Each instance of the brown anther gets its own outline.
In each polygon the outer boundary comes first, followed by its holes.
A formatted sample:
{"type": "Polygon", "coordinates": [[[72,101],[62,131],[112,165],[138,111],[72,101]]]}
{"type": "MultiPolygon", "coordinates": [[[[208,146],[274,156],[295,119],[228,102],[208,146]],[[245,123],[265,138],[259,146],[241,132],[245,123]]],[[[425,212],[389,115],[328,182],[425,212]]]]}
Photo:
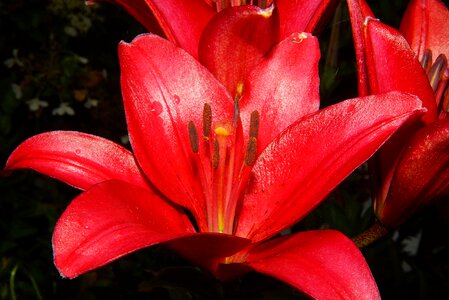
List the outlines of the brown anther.
{"type": "Polygon", "coordinates": [[[210,104],[206,103],[204,104],[203,113],[203,135],[206,140],[208,140],[210,135],[212,122],[212,110],[210,104]]]}
{"type": "Polygon", "coordinates": [[[191,148],[194,153],[198,153],[199,146],[198,141],[198,136],[196,128],[194,123],[192,122],[194,121],[189,121],[188,126],[189,137],[190,143],[191,148]]]}
{"type": "Polygon", "coordinates": [[[239,99],[237,96],[234,100],[234,111],[233,122],[233,126],[236,127],[239,119],[239,99]]]}
{"type": "Polygon", "coordinates": [[[257,138],[258,134],[259,126],[259,112],[256,110],[251,113],[250,124],[250,129],[249,136],[257,138]]]}
{"type": "Polygon", "coordinates": [[[436,91],[438,87],[441,78],[444,73],[444,72],[447,67],[447,60],[444,54],[440,54],[435,61],[435,62],[431,67],[428,74],[428,78],[431,85],[433,89],[433,91],[436,91]]]}
{"type": "Polygon", "coordinates": [[[215,138],[213,142],[213,147],[212,162],[212,166],[215,170],[216,169],[218,168],[219,160],[219,143],[217,139],[215,138]]]}
{"type": "Polygon", "coordinates": [[[420,62],[422,66],[426,73],[428,73],[430,69],[432,61],[432,53],[430,49],[426,49],[420,62]]]}
{"type": "Polygon", "coordinates": [[[244,162],[245,160],[245,165],[250,166],[252,166],[254,163],[256,158],[257,150],[257,138],[255,137],[250,137],[249,141],[248,142],[247,150],[246,152],[244,162]]]}

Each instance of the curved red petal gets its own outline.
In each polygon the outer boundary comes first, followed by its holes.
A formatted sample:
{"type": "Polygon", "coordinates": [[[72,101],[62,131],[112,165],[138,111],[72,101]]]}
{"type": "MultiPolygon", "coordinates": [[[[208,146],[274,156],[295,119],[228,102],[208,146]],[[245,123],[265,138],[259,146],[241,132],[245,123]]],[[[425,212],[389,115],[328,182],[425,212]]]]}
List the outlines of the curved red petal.
{"type": "Polygon", "coordinates": [[[272,47],[276,40],[277,36],[277,22],[273,15],[273,8],[262,9],[255,6],[238,6],[221,11],[216,17],[211,20],[206,27],[201,38],[199,46],[199,60],[214,74],[216,78],[224,84],[232,96],[241,96],[240,87],[253,67],[259,63],[265,53],[272,47]]]}
{"type": "Polygon", "coordinates": [[[224,261],[225,258],[232,255],[250,245],[251,241],[237,236],[218,233],[209,233],[200,233],[193,236],[188,236],[171,241],[167,243],[168,247],[172,249],[179,254],[194,263],[208,270],[213,273],[216,271],[219,263],[224,261]]]}
{"type": "Polygon", "coordinates": [[[157,21],[152,12],[150,8],[145,0],[85,0],[86,4],[90,4],[94,3],[103,2],[113,3],[123,7],[123,8],[139,22],[150,32],[159,33],[161,29],[158,27],[157,21]]]}
{"type": "Polygon", "coordinates": [[[158,196],[145,189],[120,181],[107,181],[94,186],[73,200],[57,222],[53,236],[54,261],[61,274],[66,277],[73,278],[83,273],[106,264],[120,257],[145,247],[175,239],[184,236],[194,234],[194,230],[188,219],[182,210],[171,205],[158,196]]]}
{"type": "Polygon", "coordinates": [[[288,128],[264,150],[254,165],[238,222],[236,235],[249,238],[255,241],[263,240],[278,233],[296,222],[307,214],[321,202],[327,194],[357,167],[366,160],[410,117],[422,113],[421,103],[416,96],[393,92],[391,93],[348,100],[319,111],[298,121],[288,128]]]}
{"type": "Polygon", "coordinates": [[[121,43],[119,49],[122,91],[131,144],[140,166],[154,185],[171,200],[189,209],[195,217],[201,230],[205,228],[206,220],[205,191],[199,179],[201,169],[209,167],[194,163],[207,161],[210,152],[204,149],[202,136],[199,136],[200,148],[198,154],[193,152],[190,145],[189,121],[193,122],[200,133],[202,128],[204,103],[209,103],[212,110],[211,122],[232,121],[234,112],[233,102],[224,87],[201,65],[184,51],[168,41],[153,35],[141,35],[129,44],[121,43]]]}
{"type": "Polygon", "coordinates": [[[315,33],[321,29],[322,25],[326,22],[328,17],[333,13],[335,8],[339,3],[339,1],[333,0],[280,0],[276,1],[277,10],[279,10],[280,28],[280,38],[281,40],[296,32],[311,32],[315,33]]]}
{"type": "Polygon", "coordinates": [[[132,153],[119,145],[99,137],[79,132],[63,131],[53,131],[31,137],[18,146],[10,156],[6,164],[5,171],[24,168],[31,169],[59,180],[83,190],[88,189],[93,185],[103,181],[115,179],[125,181],[135,185],[148,188],[146,181],[137,164],[132,153]]]}
{"type": "Polygon", "coordinates": [[[359,96],[365,96],[369,95],[369,88],[367,64],[366,58],[365,47],[364,22],[367,17],[373,17],[374,15],[370,8],[364,0],[347,0],[348,8],[350,15],[351,24],[355,50],[357,62],[358,84],[358,90],[359,96]]]}
{"type": "Polygon", "coordinates": [[[419,97],[423,102],[423,106],[427,108],[428,112],[423,117],[423,121],[428,123],[433,121],[436,116],[436,104],[433,91],[423,68],[417,59],[415,54],[403,36],[399,32],[375,19],[368,19],[366,22],[366,45],[368,76],[371,94],[383,93],[393,91],[398,91],[413,94],[419,97]]]}
{"type": "Polygon", "coordinates": [[[447,57],[449,57],[449,28],[447,25],[447,21],[449,18],[449,10],[442,1],[436,0],[412,0],[409,4],[401,22],[400,30],[402,32],[412,48],[420,59],[423,55],[426,49],[431,49],[434,60],[439,54],[443,54],[447,57]]]}
{"type": "Polygon", "coordinates": [[[425,127],[416,133],[406,146],[394,174],[387,197],[384,203],[376,202],[375,209],[377,215],[380,221],[385,225],[395,227],[403,223],[417,211],[433,200],[436,200],[449,194],[449,119],[438,120],[430,125],[425,127]]]}
{"type": "Polygon", "coordinates": [[[309,34],[303,33],[295,33],[288,37],[274,48],[248,76],[243,87],[243,96],[240,103],[242,122],[245,130],[249,130],[250,116],[253,111],[257,110],[260,114],[258,144],[259,153],[284,129],[303,116],[318,110],[320,102],[319,93],[319,85],[318,64],[320,57],[320,53],[317,39],[309,34]]]}
{"type": "Polygon", "coordinates": [[[362,254],[352,241],[339,232],[332,230],[319,230],[298,233],[290,236],[282,237],[254,247],[249,253],[244,264],[261,273],[271,276],[287,283],[302,291],[314,299],[352,299],[356,300],[365,299],[369,300],[380,299],[378,289],[370,270],[362,254]]]}

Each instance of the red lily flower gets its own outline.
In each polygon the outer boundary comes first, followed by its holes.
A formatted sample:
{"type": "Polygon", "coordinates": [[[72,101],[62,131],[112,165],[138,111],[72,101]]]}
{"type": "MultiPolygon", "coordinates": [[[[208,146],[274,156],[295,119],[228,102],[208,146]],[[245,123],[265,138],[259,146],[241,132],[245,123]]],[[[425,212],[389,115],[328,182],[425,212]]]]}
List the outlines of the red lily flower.
{"type": "Polygon", "coordinates": [[[150,30],[152,24],[147,24],[154,14],[167,38],[184,49],[196,58],[212,72],[218,80],[224,84],[233,96],[239,97],[243,89],[242,85],[248,74],[262,59],[265,54],[274,46],[294,32],[312,32],[321,27],[325,18],[339,2],[334,0],[294,1],[287,0],[269,1],[215,1],[193,0],[189,1],[179,0],[93,0],[92,2],[104,1],[117,3],[123,7],[150,30]],[[249,2],[257,2],[260,6],[244,5],[249,2]]]}
{"type": "Polygon", "coordinates": [[[408,128],[404,128],[381,148],[374,161],[377,190],[374,205],[375,213],[382,224],[391,227],[397,226],[404,222],[418,210],[432,201],[449,194],[449,155],[449,121],[447,117],[449,95],[447,91],[449,73],[445,53],[449,53],[449,29],[443,24],[449,17],[449,12],[439,0],[414,1],[410,3],[401,25],[404,36],[394,29],[372,18],[372,13],[364,1],[356,1],[348,0],[356,46],[359,76],[359,91],[360,95],[383,93],[395,90],[410,93],[419,96],[427,110],[421,121],[408,128]],[[436,59],[432,58],[432,54],[437,55],[436,59]]]}
{"type": "Polygon", "coordinates": [[[184,51],[165,40],[153,35],[142,35],[129,44],[121,43],[119,49],[122,88],[125,110],[133,153],[111,142],[98,137],[75,132],[50,132],[33,137],[21,144],[10,156],[5,170],[30,168],[86,190],[70,204],[57,223],[53,238],[55,264],[63,276],[74,277],[144,247],[162,243],[221,278],[230,278],[251,270],[260,272],[286,282],[313,297],[323,299],[379,299],[378,291],[367,264],[356,246],[345,235],[333,230],[311,231],[270,239],[302,218],[319,204],[328,193],[359,165],[373,154],[390,135],[410,117],[419,115],[424,111],[417,97],[408,94],[392,93],[353,99],[319,110],[318,79],[319,48],[317,40],[308,33],[294,34],[279,44],[249,75],[241,99],[234,99],[210,72],[184,51]]]}

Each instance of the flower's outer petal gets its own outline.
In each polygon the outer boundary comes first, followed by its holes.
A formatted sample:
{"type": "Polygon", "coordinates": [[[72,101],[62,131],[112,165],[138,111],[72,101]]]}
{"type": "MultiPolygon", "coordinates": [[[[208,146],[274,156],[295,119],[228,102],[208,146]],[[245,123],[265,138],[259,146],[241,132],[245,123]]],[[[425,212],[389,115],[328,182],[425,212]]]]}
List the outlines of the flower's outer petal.
{"type": "Polygon", "coordinates": [[[442,1],[436,0],[412,0],[409,4],[401,22],[400,30],[403,34],[417,55],[419,59],[421,59],[425,50],[431,49],[434,60],[439,54],[443,54],[447,57],[449,57],[449,26],[446,25],[449,18],[449,10],[442,1]]]}
{"type": "Polygon", "coordinates": [[[249,71],[257,64],[273,45],[277,38],[277,25],[276,18],[273,14],[273,7],[262,9],[256,6],[239,6],[223,10],[212,19],[205,28],[199,44],[199,60],[214,74],[216,78],[224,84],[232,96],[241,95],[240,88],[249,71]]]}
{"type": "Polygon", "coordinates": [[[287,283],[302,291],[314,299],[337,299],[346,300],[351,299],[358,300],[365,299],[369,300],[380,299],[378,289],[370,270],[362,254],[352,241],[338,231],[330,230],[318,230],[302,232],[288,236],[282,237],[254,247],[249,253],[244,264],[261,273],[271,276],[287,283]]]}
{"type": "Polygon", "coordinates": [[[116,4],[123,7],[123,8],[139,22],[150,32],[159,33],[160,29],[156,20],[150,8],[145,0],[85,0],[86,4],[89,5],[94,3],[103,2],[107,2],[116,4]]]}
{"type": "Polygon", "coordinates": [[[364,0],[347,0],[348,8],[350,15],[351,24],[355,50],[357,62],[358,84],[358,90],[359,96],[365,96],[369,95],[368,76],[365,47],[364,24],[366,18],[374,16],[370,8],[364,0]]]}
{"type": "Polygon", "coordinates": [[[423,121],[430,124],[436,117],[436,104],[433,91],[429,83],[426,73],[417,59],[415,54],[408,44],[404,37],[396,30],[386,25],[375,19],[366,19],[366,47],[368,76],[371,94],[385,93],[392,91],[398,91],[413,94],[419,97],[428,111],[423,117],[423,121]]]}
{"type": "Polygon", "coordinates": [[[218,233],[205,232],[196,234],[197,235],[183,237],[166,243],[167,246],[185,258],[199,266],[203,267],[213,273],[215,272],[220,262],[223,262],[225,258],[232,255],[250,245],[251,241],[247,239],[241,238],[236,236],[218,233]]]}
{"type": "Polygon", "coordinates": [[[376,202],[375,209],[379,219],[384,225],[395,227],[401,224],[410,217],[417,211],[431,201],[440,198],[449,194],[449,119],[441,119],[423,128],[413,136],[402,155],[392,179],[388,195],[384,203],[376,202]]]}
{"type": "Polygon", "coordinates": [[[10,170],[28,168],[62,181],[75,187],[84,190],[100,182],[113,179],[125,181],[135,185],[148,188],[148,185],[137,164],[132,153],[119,145],[99,137],[79,132],[63,131],[53,131],[31,137],[18,146],[8,159],[4,172],[9,172],[10,170]]]}
{"type": "MultiPolygon", "coordinates": [[[[214,9],[202,0],[133,0],[99,0],[103,1],[117,3],[123,7],[147,28],[152,25],[151,20],[152,15],[155,16],[168,39],[175,43],[195,57],[198,57],[198,47],[201,34],[205,26],[214,15],[215,13],[214,9]]],[[[98,0],[92,0],[93,2],[97,2],[98,0]]]]}
{"type": "Polygon", "coordinates": [[[120,181],[106,181],[94,186],[73,200],[57,222],[53,236],[54,261],[61,274],[65,277],[73,278],[83,273],[106,264],[116,259],[139,249],[181,237],[194,234],[193,227],[181,209],[173,206],[148,190],[120,181]]]}
{"type": "Polygon", "coordinates": [[[279,12],[280,26],[280,38],[281,40],[296,32],[309,32],[316,33],[316,31],[321,29],[329,16],[333,14],[335,7],[338,5],[339,1],[333,0],[279,0],[275,2],[279,12]]]}
{"type": "Polygon", "coordinates": [[[276,234],[298,221],[319,204],[329,192],[357,167],[366,160],[410,117],[422,114],[424,110],[417,96],[393,92],[391,93],[348,100],[326,108],[301,119],[288,128],[265,149],[257,160],[253,168],[248,188],[239,217],[236,235],[249,238],[256,242],[276,234]]]}
{"type": "Polygon", "coordinates": [[[119,49],[122,91],[131,144],[139,164],[152,183],[169,199],[185,207],[194,215],[201,230],[205,228],[205,192],[199,179],[199,174],[203,168],[212,168],[207,164],[210,153],[203,144],[202,128],[204,103],[209,103],[212,109],[212,123],[232,120],[234,113],[233,101],[223,86],[201,65],[184,51],[168,41],[154,35],[148,34],[137,37],[131,44],[121,43],[119,49]],[[188,125],[191,120],[198,130],[199,150],[198,155],[191,150],[188,125]],[[194,165],[194,161],[200,161],[204,165],[194,165]]]}
{"type": "Polygon", "coordinates": [[[318,111],[320,102],[319,90],[318,62],[320,58],[320,53],[317,39],[308,33],[295,33],[288,37],[274,48],[250,74],[243,87],[243,95],[240,104],[243,127],[247,130],[250,122],[249,117],[253,111],[257,110],[260,114],[258,142],[259,152],[265,148],[278,134],[295,121],[307,114],[318,111]]]}

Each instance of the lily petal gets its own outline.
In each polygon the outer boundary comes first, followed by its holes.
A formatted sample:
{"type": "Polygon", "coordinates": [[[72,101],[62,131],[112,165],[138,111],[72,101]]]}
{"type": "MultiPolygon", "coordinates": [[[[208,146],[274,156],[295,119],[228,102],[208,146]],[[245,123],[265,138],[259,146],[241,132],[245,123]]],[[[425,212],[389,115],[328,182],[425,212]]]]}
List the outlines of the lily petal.
{"type": "Polygon", "coordinates": [[[320,53],[317,39],[310,34],[304,33],[295,33],[288,37],[274,48],[254,70],[250,73],[243,86],[243,96],[240,102],[242,122],[247,131],[249,127],[250,116],[253,111],[257,110],[260,114],[258,144],[259,153],[282,131],[293,122],[306,115],[318,111],[320,102],[319,88],[318,62],[320,58],[320,53]]]}
{"type": "Polygon", "coordinates": [[[65,131],[53,131],[31,137],[18,146],[8,159],[4,172],[16,169],[31,169],[64,182],[77,188],[85,190],[100,182],[113,179],[122,180],[135,185],[148,188],[146,181],[137,164],[132,153],[119,145],[99,137],[79,132],[65,131]]]}
{"type": "Polygon", "coordinates": [[[139,249],[171,240],[180,237],[194,234],[194,229],[181,209],[174,207],[155,194],[145,189],[120,181],[106,181],[94,186],[73,200],[61,216],[56,225],[53,236],[54,261],[58,269],[63,276],[72,278],[139,249]]]}
{"type": "Polygon", "coordinates": [[[367,64],[369,82],[371,94],[383,93],[393,91],[398,91],[413,94],[419,97],[423,102],[423,106],[427,108],[428,112],[423,117],[423,121],[430,124],[436,117],[436,104],[433,91],[428,81],[426,73],[417,59],[415,54],[401,34],[396,30],[386,25],[375,19],[367,19],[365,23],[366,25],[366,42],[367,64]]]}
{"type": "Polygon", "coordinates": [[[401,22],[400,30],[403,34],[417,55],[419,59],[421,59],[426,49],[431,49],[434,60],[439,54],[443,54],[447,57],[449,57],[449,26],[447,26],[447,21],[449,18],[449,11],[442,1],[436,0],[412,0],[409,4],[401,22]]]}
{"type": "MultiPolygon", "coordinates": [[[[122,90],[131,144],[141,167],[153,184],[168,198],[185,207],[194,215],[201,229],[206,228],[204,191],[198,178],[198,171],[192,168],[193,153],[190,146],[188,125],[191,120],[198,130],[202,128],[204,103],[209,103],[212,109],[212,121],[233,120],[234,110],[233,101],[223,86],[206,69],[184,51],[168,41],[154,35],[147,34],[137,37],[131,44],[121,43],[119,49],[122,90]]],[[[201,157],[209,152],[201,148],[199,153],[201,157]]]]}
{"type": "Polygon", "coordinates": [[[365,51],[365,44],[364,23],[367,17],[375,17],[370,8],[364,0],[347,0],[348,8],[350,15],[351,24],[355,50],[357,62],[358,84],[358,90],[359,96],[365,96],[369,95],[369,88],[366,52],[365,51]]]}
{"type": "Polygon", "coordinates": [[[316,31],[321,29],[322,25],[326,22],[327,16],[332,14],[335,8],[339,3],[339,1],[333,0],[276,0],[276,5],[279,11],[280,25],[280,39],[282,40],[295,32],[309,32],[316,33],[316,31]]]}
{"type": "Polygon", "coordinates": [[[122,6],[141,23],[150,30],[154,25],[151,24],[151,18],[154,14],[167,38],[184,49],[194,57],[198,58],[198,47],[201,34],[205,26],[214,15],[217,12],[203,0],[191,0],[187,1],[181,0],[92,0],[88,2],[99,2],[99,1],[116,3],[122,6]]]}
{"type": "Polygon", "coordinates": [[[257,64],[273,45],[277,39],[277,24],[276,19],[273,15],[273,6],[264,9],[254,6],[239,6],[224,10],[218,14],[207,24],[202,35],[199,46],[199,59],[215,76],[218,80],[224,84],[232,96],[241,95],[241,87],[248,73],[257,64]]]}
{"type": "Polygon", "coordinates": [[[389,193],[384,203],[375,202],[377,206],[375,210],[379,218],[384,225],[395,227],[400,225],[431,200],[443,197],[449,193],[449,119],[441,119],[423,128],[414,135],[402,155],[397,167],[390,186],[389,193]]]}
{"type": "Polygon", "coordinates": [[[240,214],[236,235],[250,238],[254,242],[263,240],[278,233],[296,222],[307,214],[321,202],[327,194],[356,168],[370,157],[394,132],[401,125],[412,116],[423,113],[420,100],[415,96],[394,92],[391,93],[348,100],[326,108],[301,119],[290,126],[263,151],[256,162],[252,171],[249,185],[240,214]]]}
{"type": "Polygon", "coordinates": [[[380,299],[378,289],[368,266],[361,253],[352,241],[339,232],[332,230],[316,230],[303,232],[273,240],[255,247],[250,251],[244,263],[256,271],[274,277],[299,289],[315,299],[368,299],[380,299]]]}

